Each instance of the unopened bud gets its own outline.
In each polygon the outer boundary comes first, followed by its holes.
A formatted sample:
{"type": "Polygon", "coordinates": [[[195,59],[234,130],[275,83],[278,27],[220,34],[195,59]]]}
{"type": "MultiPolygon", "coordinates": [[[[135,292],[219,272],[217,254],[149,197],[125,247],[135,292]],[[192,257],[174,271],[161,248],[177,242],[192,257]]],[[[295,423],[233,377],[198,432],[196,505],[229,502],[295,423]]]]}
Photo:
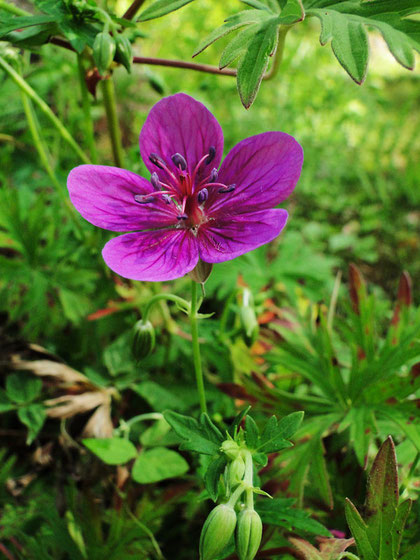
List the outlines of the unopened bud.
{"type": "Polygon", "coordinates": [[[236,459],[239,455],[240,451],[240,448],[238,444],[233,440],[228,439],[223,442],[221,446],[220,450],[227,455],[228,458],[232,460],[236,459]]]}
{"type": "Polygon", "coordinates": [[[137,361],[147,357],[152,351],[154,347],[155,343],[155,333],[154,328],[150,321],[146,321],[140,320],[135,324],[134,329],[132,348],[133,354],[137,361]]]}
{"type": "Polygon", "coordinates": [[[132,49],[131,44],[129,40],[125,35],[121,34],[116,34],[116,60],[122,64],[126,69],[129,73],[131,71],[132,55],[132,49]]]}
{"type": "Polygon", "coordinates": [[[237,456],[229,465],[229,481],[231,486],[235,486],[242,481],[245,471],[245,462],[241,456],[237,456]]]}
{"type": "Polygon", "coordinates": [[[198,263],[192,271],[188,273],[189,277],[193,280],[198,283],[204,284],[210,275],[213,267],[213,264],[205,262],[199,259],[198,263]]]}
{"type": "Polygon", "coordinates": [[[254,509],[247,508],[240,512],[238,516],[238,521],[236,531],[236,551],[240,560],[253,560],[257,553],[260,546],[262,535],[262,522],[260,517],[254,509]]]}
{"type": "Polygon", "coordinates": [[[237,519],[235,510],[230,506],[226,504],[220,504],[211,511],[203,526],[200,539],[200,560],[213,560],[217,558],[228,544],[234,532],[237,519]]]}
{"type": "Polygon", "coordinates": [[[104,31],[97,34],[93,46],[93,54],[94,60],[100,74],[104,75],[110,66],[113,60],[116,48],[116,44],[114,38],[108,33],[104,31]]]}

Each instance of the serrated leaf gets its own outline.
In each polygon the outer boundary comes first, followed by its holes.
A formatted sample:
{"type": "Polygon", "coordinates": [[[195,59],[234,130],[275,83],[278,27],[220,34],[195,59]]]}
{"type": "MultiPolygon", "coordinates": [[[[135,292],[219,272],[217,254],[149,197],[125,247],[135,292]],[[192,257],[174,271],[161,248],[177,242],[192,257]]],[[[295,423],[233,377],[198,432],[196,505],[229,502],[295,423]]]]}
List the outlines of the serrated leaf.
{"type": "Polygon", "coordinates": [[[194,418],[186,416],[170,411],[166,411],[164,414],[165,419],[171,426],[180,438],[184,440],[180,447],[180,449],[186,450],[209,455],[214,455],[219,452],[220,444],[216,443],[212,434],[210,436],[206,428],[198,423],[194,418]]]}
{"type": "Polygon", "coordinates": [[[179,9],[184,6],[192,2],[194,0],[158,0],[142,12],[141,12],[137,21],[142,22],[161,17],[169,13],[179,9]]]}
{"type": "Polygon", "coordinates": [[[118,465],[123,464],[134,458],[137,454],[136,447],[128,440],[120,438],[106,438],[102,439],[92,438],[82,439],[82,443],[93,453],[106,464],[111,465],[118,465]]]}
{"type": "Polygon", "coordinates": [[[257,425],[251,416],[247,416],[245,420],[245,439],[248,449],[254,449],[258,445],[259,435],[259,430],[257,425]]]}
{"type": "Polygon", "coordinates": [[[249,42],[252,38],[259,27],[259,23],[255,23],[247,26],[247,27],[238,33],[232,41],[230,41],[222,53],[219,63],[219,68],[223,69],[245,53],[249,42]]]}
{"type": "Polygon", "coordinates": [[[301,0],[288,0],[281,12],[281,14],[278,19],[278,22],[284,25],[290,25],[302,21],[305,17],[305,12],[301,0]]]}
{"type": "Polygon", "coordinates": [[[385,560],[392,560],[392,544],[390,536],[396,513],[399,493],[398,486],[398,476],[394,444],[390,436],[382,445],[376,457],[372,467],[368,481],[366,503],[366,512],[365,521],[368,526],[367,531],[367,535],[374,551],[385,560]]]}
{"type": "Polygon", "coordinates": [[[18,417],[21,422],[28,428],[28,434],[26,442],[28,445],[32,443],[38,434],[42,427],[44,423],[46,418],[46,414],[44,406],[40,404],[31,404],[31,405],[24,407],[18,409],[18,417]]]}
{"type": "Polygon", "coordinates": [[[16,30],[34,26],[44,24],[56,23],[56,18],[52,16],[48,15],[38,15],[36,16],[22,16],[11,18],[4,18],[0,25],[0,37],[4,36],[11,32],[16,30]]]}
{"type": "Polygon", "coordinates": [[[135,481],[142,484],[148,484],[158,482],[165,479],[177,477],[186,473],[190,467],[187,462],[178,452],[162,447],[158,447],[141,452],[134,463],[132,471],[132,476],[135,481]]]}
{"type": "Polygon", "coordinates": [[[325,460],[322,439],[315,440],[315,444],[313,448],[312,460],[310,470],[315,485],[322,499],[327,506],[332,510],[334,505],[332,492],[325,460]]]}
{"type": "Polygon", "coordinates": [[[263,3],[262,1],[258,0],[241,0],[241,2],[249,6],[259,10],[263,10],[271,12],[270,7],[269,5],[263,3]]]}
{"type": "Polygon", "coordinates": [[[359,84],[363,81],[367,69],[368,59],[368,47],[365,26],[370,26],[377,29],[382,35],[395,59],[406,68],[413,69],[415,61],[413,50],[420,50],[419,34],[420,30],[420,22],[402,18],[405,16],[420,12],[420,8],[416,0],[403,0],[399,2],[394,2],[390,0],[372,0],[368,1],[350,0],[341,3],[334,0],[304,0],[307,16],[316,16],[321,22],[321,32],[320,41],[323,46],[331,39],[333,51],[340,63],[354,80],[359,84]]]}
{"type": "Polygon", "coordinates": [[[238,413],[238,414],[234,419],[231,425],[228,430],[229,435],[233,438],[235,438],[238,429],[243,419],[248,413],[251,408],[251,406],[249,406],[244,409],[238,413]]]}
{"type": "Polygon", "coordinates": [[[283,499],[273,498],[275,499],[257,502],[256,508],[264,523],[283,527],[294,532],[301,531],[321,536],[330,537],[330,532],[321,524],[315,520],[310,518],[306,512],[291,507],[295,501],[294,499],[283,499]]]}
{"type": "Polygon", "coordinates": [[[194,52],[192,57],[195,57],[213,43],[234,30],[249,24],[260,22],[270,17],[268,13],[262,10],[245,10],[226,19],[224,24],[214,30],[202,41],[194,52]]]}
{"type": "Polygon", "coordinates": [[[273,55],[278,41],[278,17],[270,17],[260,25],[253,38],[248,44],[238,69],[237,78],[238,91],[242,102],[245,108],[249,108],[252,104],[257,94],[264,73],[268,65],[269,57],[273,55]]]}
{"type": "Polygon", "coordinates": [[[346,497],[345,511],[346,519],[350,529],[351,533],[355,540],[359,556],[365,560],[377,560],[377,557],[372,548],[367,533],[367,526],[361,517],[358,511],[351,501],[346,497]]]}
{"type": "Polygon", "coordinates": [[[42,388],[42,380],[26,373],[14,373],[7,376],[6,381],[6,394],[11,401],[18,403],[27,403],[34,400],[40,395],[42,388]]]}
{"type": "Polygon", "coordinates": [[[299,427],[303,419],[304,412],[296,412],[286,416],[279,421],[273,416],[268,420],[264,428],[258,443],[257,451],[264,453],[269,453],[293,446],[288,440],[296,431],[299,427]]]}
{"type": "Polygon", "coordinates": [[[210,463],[206,471],[204,479],[206,488],[212,500],[216,502],[218,497],[219,489],[219,482],[221,474],[222,474],[227,463],[227,458],[225,454],[222,454],[210,463]]]}

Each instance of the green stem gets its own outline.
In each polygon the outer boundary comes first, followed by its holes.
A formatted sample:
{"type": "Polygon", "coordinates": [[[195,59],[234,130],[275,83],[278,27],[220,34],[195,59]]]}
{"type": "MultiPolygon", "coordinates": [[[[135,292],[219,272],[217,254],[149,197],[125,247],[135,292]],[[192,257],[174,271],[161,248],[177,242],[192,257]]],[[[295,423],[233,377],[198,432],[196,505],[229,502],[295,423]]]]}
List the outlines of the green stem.
{"type": "Polygon", "coordinates": [[[78,220],[75,208],[71,204],[65,189],[58,179],[50,163],[48,154],[43,140],[40,133],[40,129],[31,101],[25,93],[21,91],[22,102],[25,114],[33,140],[33,144],[37,151],[40,160],[45,169],[46,172],[56,189],[57,193],[61,200],[62,204],[80,233],[84,233],[78,220]]]}
{"type": "Polygon", "coordinates": [[[2,9],[11,13],[18,16],[28,16],[33,15],[28,12],[17,7],[18,6],[11,5],[6,2],[2,0],[0,0],[0,9],[2,9]]]}
{"type": "Polygon", "coordinates": [[[180,307],[184,309],[186,313],[189,313],[190,304],[184,299],[178,296],[171,294],[162,293],[154,296],[149,300],[147,304],[142,313],[142,319],[147,322],[152,307],[158,302],[162,300],[168,300],[173,302],[179,304],[180,307]]]}
{"type": "Polygon", "coordinates": [[[191,282],[191,306],[189,315],[190,319],[193,351],[193,357],[197,388],[200,404],[201,412],[206,414],[207,410],[201,359],[198,335],[198,320],[197,315],[199,307],[197,300],[197,284],[193,279],[191,282]]]}
{"type": "Polygon", "coordinates": [[[144,413],[131,418],[131,419],[125,422],[126,426],[131,426],[136,423],[138,422],[152,420],[160,420],[164,418],[162,413],[144,413]]]}
{"type": "Polygon", "coordinates": [[[123,152],[121,140],[121,134],[119,126],[116,107],[115,92],[114,84],[111,75],[110,77],[101,81],[101,85],[103,94],[103,98],[107,117],[109,131],[112,147],[113,156],[115,164],[119,167],[123,167],[123,152]]]}
{"type": "Polygon", "coordinates": [[[239,484],[238,486],[232,494],[227,503],[225,504],[231,507],[235,507],[236,503],[245,490],[245,488],[243,484],[239,484]]]}
{"type": "Polygon", "coordinates": [[[88,158],[69,132],[44,101],[39,96],[20,74],[16,72],[12,66],[10,66],[0,55],[0,65],[21,90],[23,92],[32,100],[52,123],[65,141],[69,144],[80,157],[84,163],[90,163],[88,158]]]}
{"type": "Polygon", "coordinates": [[[246,489],[246,505],[248,509],[254,509],[253,486],[253,465],[252,454],[247,450],[245,457],[245,465],[244,484],[247,488],[246,489]]]}
{"type": "Polygon", "coordinates": [[[85,71],[83,65],[83,57],[79,54],[77,55],[78,69],[78,73],[81,93],[82,107],[84,115],[84,120],[86,140],[92,161],[95,164],[98,160],[96,146],[94,136],[94,129],[91,111],[91,104],[85,80],[85,71]]]}

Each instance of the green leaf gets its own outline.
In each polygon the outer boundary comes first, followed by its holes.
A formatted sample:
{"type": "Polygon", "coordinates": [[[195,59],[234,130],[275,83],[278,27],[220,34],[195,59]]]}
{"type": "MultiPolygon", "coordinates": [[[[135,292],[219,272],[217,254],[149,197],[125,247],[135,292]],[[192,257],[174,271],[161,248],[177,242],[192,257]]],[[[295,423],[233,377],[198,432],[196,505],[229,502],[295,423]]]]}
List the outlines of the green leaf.
{"type": "Polygon", "coordinates": [[[399,560],[417,560],[420,556],[420,542],[406,552],[399,560]]]}
{"type": "Polygon", "coordinates": [[[395,451],[394,445],[391,436],[382,445],[376,457],[372,467],[368,481],[366,504],[366,516],[365,521],[367,525],[367,535],[374,551],[384,560],[392,560],[392,544],[390,536],[397,510],[399,492],[398,487],[398,476],[395,451]]]}
{"type": "Polygon", "coordinates": [[[238,69],[237,78],[238,91],[242,102],[245,108],[249,108],[252,104],[257,94],[264,73],[268,65],[269,57],[273,55],[278,41],[278,17],[270,17],[260,25],[251,41],[249,42],[238,69]]]}
{"type": "Polygon", "coordinates": [[[185,402],[173,392],[172,392],[156,383],[152,381],[144,381],[146,382],[139,383],[132,386],[132,389],[149,403],[155,411],[162,412],[170,407],[173,407],[179,410],[185,410],[186,406],[185,402]]]}
{"type": "Polygon", "coordinates": [[[36,16],[22,16],[11,18],[4,18],[0,25],[0,38],[15,30],[29,27],[37,25],[55,23],[57,18],[49,15],[38,15],[36,16]]]}
{"type": "Polygon", "coordinates": [[[31,404],[30,406],[24,407],[18,409],[18,417],[21,422],[28,428],[28,434],[26,442],[28,445],[32,443],[38,434],[42,427],[44,423],[46,418],[46,414],[43,405],[39,404],[31,404]]]}
{"type": "Polygon", "coordinates": [[[395,519],[393,524],[391,533],[392,539],[392,553],[394,558],[398,558],[405,525],[412,506],[412,499],[408,499],[398,505],[395,519]]]}
{"type": "Polygon", "coordinates": [[[295,501],[294,499],[283,499],[273,498],[275,499],[257,502],[256,508],[264,523],[284,527],[288,530],[294,532],[299,530],[319,536],[331,537],[330,532],[320,523],[310,518],[306,512],[291,507],[295,501]]]}
{"type": "Polygon", "coordinates": [[[278,19],[279,23],[286,25],[290,25],[302,21],[305,17],[305,12],[301,0],[288,0],[286,4],[282,10],[279,18],[278,19]]]}
{"type": "Polygon", "coordinates": [[[238,414],[234,419],[231,425],[228,430],[229,435],[233,438],[235,438],[238,429],[243,419],[248,413],[251,408],[251,406],[249,406],[244,409],[238,413],[238,414]]]}
{"type": "Polygon", "coordinates": [[[26,373],[12,373],[6,379],[6,394],[11,401],[21,404],[30,402],[36,399],[40,395],[42,388],[42,380],[26,373]]]}
{"type": "Polygon", "coordinates": [[[133,466],[132,472],[132,476],[135,481],[142,484],[154,483],[165,479],[177,477],[184,474],[188,471],[189,466],[185,459],[178,453],[163,447],[157,447],[150,450],[143,451],[137,458],[133,466]]]}
{"type": "Polygon", "coordinates": [[[140,14],[138,21],[142,22],[161,17],[182,7],[192,2],[192,0],[157,0],[150,6],[142,12],[140,14]]]}
{"type": "Polygon", "coordinates": [[[420,50],[419,34],[420,25],[418,21],[403,19],[407,15],[420,12],[420,7],[415,0],[403,0],[397,3],[390,0],[373,0],[369,1],[351,0],[338,2],[337,0],[304,0],[307,16],[316,16],[321,22],[321,32],[320,41],[322,46],[332,39],[332,49],[340,63],[353,79],[358,83],[362,83],[366,74],[369,54],[365,26],[376,28],[382,35],[395,59],[406,68],[413,69],[415,62],[413,50],[420,50]]]}
{"type": "Polygon", "coordinates": [[[226,19],[224,24],[211,32],[199,45],[193,54],[193,58],[200,53],[213,43],[224,36],[238,28],[254,23],[263,21],[271,16],[265,11],[254,9],[256,10],[245,10],[226,19]]]}
{"type": "Polygon", "coordinates": [[[234,39],[230,41],[222,53],[219,63],[219,68],[223,69],[245,53],[248,44],[254,35],[257,29],[259,29],[259,23],[255,23],[247,26],[236,35],[234,39]]]}
{"type": "Polygon", "coordinates": [[[174,430],[178,436],[184,440],[179,449],[193,451],[199,453],[210,455],[218,454],[220,446],[224,438],[217,442],[215,440],[216,436],[215,432],[210,431],[208,427],[203,425],[200,418],[200,425],[194,418],[186,416],[170,411],[165,411],[164,417],[174,430]]]}
{"type": "Polygon", "coordinates": [[[16,407],[9,399],[6,394],[6,392],[1,389],[0,390],[0,413],[6,412],[12,410],[14,410],[16,407]]]}
{"type": "Polygon", "coordinates": [[[128,440],[120,438],[110,438],[102,439],[92,438],[82,439],[83,444],[93,453],[106,464],[111,465],[118,465],[123,464],[134,458],[137,453],[136,447],[128,440]]]}
{"type": "Polygon", "coordinates": [[[303,419],[304,413],[302,412],[296,412],[282,418],[279,422],[274,415],[269,419],[264,428],[259,441],[257,451],[264,453],[272,453],[293,445],[288,440],[296,431],[299,427],[303,419]]]}
{"type": "Polygon", "coordinates": [[[249,449],[253,449],[257,447],[259,439],[259,430],[257,425],[251,416],[247,416],[245,420],[245,438],[246,444],[249,449]]]}
{"type": "Polygon", "coordinates": [[[359,513],[351,501],[346,497],[345,512],[346,518],[352,535],[355,540],[359,556],[365,560],[377,560],[377,556],[374,552],[367,536],[367,526],[361,517],[359,513]]]}
{"type": "Polygon", "coordinates": [[[219,483],[221,474],[222,474],[227,463],[227,458],[225,454],[223,454],[216,458],[215,460],[211,461],[206,471],[204,480],[206,488],[212,500],[216,502],[219,492],[219,483]]]}
{"type": "Polygon", "coordinates": [[[327,506],[332,510],[334,505],[332,492],[325,460],[322,439],[320,438],[315,440],[313,448],[310,471],[313,478],[313,482],[317,489],[322,499],[327,506]]]}

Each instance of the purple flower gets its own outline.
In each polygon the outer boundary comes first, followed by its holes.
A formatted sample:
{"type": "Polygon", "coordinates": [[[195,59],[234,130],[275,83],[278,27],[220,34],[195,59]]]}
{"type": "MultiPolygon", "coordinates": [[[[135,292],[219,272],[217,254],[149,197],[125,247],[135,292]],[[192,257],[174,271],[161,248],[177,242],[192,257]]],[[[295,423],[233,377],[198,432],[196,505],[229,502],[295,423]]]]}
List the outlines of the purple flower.
{"type": "Polygon", "coordinates": [[[130,232],[112,239],[105,246],[102,254],[107,265],[121,276],[135,280],[154,281],[170,280],[184,275],[194,269],[199,259],[209,263],[217,263],[233,259],[274,239],[285,226],[288,214],[285,210],[273,208],[289,196],[299,179],[303,160],[303,150],[293,137],[281,132],[267,132],[243,140],[230,151],[220,167],[223,149],[223,135],[219,123],[203,105],[187,95],[180,93],[163,99],[152,108],[140,133],[140,153],[152,177],[149,181],[129,171],[113,167],[94,165],[82,165],[72,170],[68,178],[68,187],[72,203],[84,218],[98,227],[117,232],[130,232]]]}

